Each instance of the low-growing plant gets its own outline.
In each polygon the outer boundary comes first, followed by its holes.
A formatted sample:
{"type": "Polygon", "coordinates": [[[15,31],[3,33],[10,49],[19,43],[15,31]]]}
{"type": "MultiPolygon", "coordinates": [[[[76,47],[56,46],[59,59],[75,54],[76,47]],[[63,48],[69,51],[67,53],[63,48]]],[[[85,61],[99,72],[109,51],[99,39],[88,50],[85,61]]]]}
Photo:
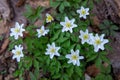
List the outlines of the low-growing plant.
{"type": "Polygon", "coordinates": [[[108,36],[115,36],[117,30],[119,29],[118,26],[117,26],[112,22],[108,20],[104,20],[102,24],[99,25],[99,27],[101,31],[101,33],[103,33],[107,35],[108,36]]]}
{"type": "Polygon", "coordinates": [[[108,70],[104,65],[103,67],[103,63],[108,63],[108,67],[110,67],[110,62],[106,56],[107,52],[105,50],[104,45],[109,42],[108,41],[107,39],[104,39],[105,35],[103,34],[100,35],[92,33],[89,33],[87,26],[89,25],[90,19],[87,19],[88,15],[90,15],[89,10],[89,8],[85,8],[87,1],[88,0],[82,1],[84,0],[58,0],[54,1],[50,0],[50,5],[51,3],[52,7],[56,8],[55,15],[50,14],[46,12],[46,18],[44,23],[43,26],[34,26],[33,24],[38,18],[37,16],[41,15],[42,14],[41,9],[37,8],[34,12],[31,8],[30,11],[30,15],[29,12],[29,7],[26,13],[27,15],[26,17],[29,19],[30,23],[29,25],[25,27],[25,30],[23,27],[24,25],[16,22],[15,27],[16,28],[11,28],[11,31],[10,36],[11,42],[9,46],[9,51],[10,49],[13,54],[12,58],[17,60],[18,64],[18,69],[15,71],[14,76],[19,77],[20,80],[25,80],[24,75],[24,74],[29,73],[26,75],[29,75],[31,80],[81,80],[85,80],[85,74],[86,68],[90,62],[91,63],[96,64],[96,66],[100,68],[100,74],[95,78],[92,79],[95,80],[102,80],[104,76],[105,77],[108,78],[109,76],[109,80],[113,80],[112,79],[110,75],[110,68],[108,70]],[[27,34],[27,35],[23,37],[22,31],[23,32],[27,34]],[[35,15],[31,18],[30,17],[31,15],[35,15]],[[35,13],[38,12],[37,15],[35,13]],[[108,77],[105,76],[107,75],[108,77]]]}

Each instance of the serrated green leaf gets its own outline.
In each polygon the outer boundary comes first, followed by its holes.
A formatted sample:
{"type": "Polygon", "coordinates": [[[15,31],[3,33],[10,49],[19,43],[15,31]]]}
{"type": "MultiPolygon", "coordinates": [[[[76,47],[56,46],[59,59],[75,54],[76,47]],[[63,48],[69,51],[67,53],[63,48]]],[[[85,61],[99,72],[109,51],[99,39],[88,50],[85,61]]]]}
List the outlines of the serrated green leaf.
{"type": "Polygon", "coordinates": [[[69,7],[70,5],[71,4],[67,1],[64,1],[63,3],[65,7],[69,7]]]}
{"type": "Polygon", "coordinates": [[[58,38],[61,32],[61,30],[58,30],[50,40],[52,42],[58,38]]]}
{"type": "Polygon", "coordinates": [[[31,72],[30,71],[30,76],[31,80],[37,80],[33,73],[31,72]]]}
{"type": "Polygon", "coordinates": [[[63,2],[62,4],[61,2],[59,9],[60,12],[63,13],[65,7],[63,2]]]}
{"type": "Polygon", "coordinates": [[[60,4],[60,2],[56,1],[50,0],[50,6],[54,8],[57,8],[60,4]]]}
{"type": "Polygon", "coordinates": [[[54,79],[59,79],[61,76],[61,74],[59,73],[56,74],[51,77],[54,79]]]}

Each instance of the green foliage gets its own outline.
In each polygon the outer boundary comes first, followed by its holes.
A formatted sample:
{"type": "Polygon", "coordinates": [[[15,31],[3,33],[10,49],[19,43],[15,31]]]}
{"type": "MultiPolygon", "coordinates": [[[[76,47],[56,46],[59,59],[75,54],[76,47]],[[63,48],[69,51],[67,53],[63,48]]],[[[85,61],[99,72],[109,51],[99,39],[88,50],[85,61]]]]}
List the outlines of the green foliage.
{"type": "Polygon", "coordinates": [[[29,21],[33,23],[39,18],[41,18],[41,15],[40,14],[43,10],[43,8],[41,7],[36,8],[38,9],[33,9],[30,5],[26,5],[26,12],[24,14],[25,17],[28,18],[29,21]]]}
{"type": "MultiPolygon", "coordinates": [[[[20,44],[24,44],[26,48],[24,51],[24,57],[18,64],[18,70],[15,71],[14,76],[18,77],[22,80],[24,80],[23,76],[25,73],[26,70],[29,74],[31,80],[76,80],[85,80],[84,74],[87,66],[90,63],[95,63],[97,67],[98,67],[101,69],[101,73],[94,78],[93,80],[102,80],[104,76],[105,77],[108,78],[111,80],[110,71],[111,70],[110,66],[108,67],[107,68],[103,67],[102,62],[105,62],[110,63],[106,56],[107,53],[105,51],[101,51],[97,53],[94,52],[94,50],[93,46],[90,45],[85,43],[84,46],[82,43],[81,45],[81,40],[79,38],[79,31],[82,30],[86,30],[89,24],[90,24],[90,20],[89,19],[83,20],[79,18],[77,12],[76,14],[76,10],[80,8],[82,6],[88,7],[88,1],[86,0],[59,0],[53,1],[55,0],[50,0],[50,6],[54,8],[56,13],[54,16],[55,21],[48,24],[46,23],[42,24],[45,25],[45,28],[49,29],[49,34],[46,35],[39,38],[38,39],[36,29],[39,28],[33,25],[33,24],[36,20],[40,18],[42,14],[43,8],[39,7],[36,9],[32,9],[28,4],[26,7],[26,11],[24,14],[26,18],[30,21],[30,24],[26,27],[26,31],[30,34],[23,39],[21,38],[15,41],[11,36],[11,42],[9,46],[9,50],[13,49],[15,45],[20,44]],[[76,49],[80,50],[80,54],[84,56],[86,58],[80,62],[80,66],[76,66],[67,63],[67,59],[65,57],[66,54],[69,54],[71,49],[78,50],[76,49]],[[61,30],[62,28],[59,22],[63,21],[65,16],[68,16],[71,20],[71,18],[75,18],[76,19],[75,23],[79,26],[73,29],[73,33],[67,32],[62,32],[61,30]],[[50,59],[50,57],[46,55],[45,54],[47,46],[47,44],[53,43],[51,42],[55,42],[56,44],[56,46],[60,46],[61,47],[59,51],[60,55],[61,56],[57,57],[56,56],[52,59],[50,59]],[[43,76],[39,78],[40,72],[41,69],[42,71],[43,76]],[[49,74],[49,76],[45,76],[48,72],[49,74]]],[[[93,6],[93,4],[92,0],[90,0],[89,2],[89,6],[91,10],[93,6]]]]}
{"type": "Polygon", "coordinates": [[[110,21],[108,20],[104,20],[102,24],[101,23],[99,27],[101,31],[101,32],[107,35],[108,36],[114,36],[115,35],[117,30],[119,29],[118,26],[117,26],[110,21]]]}

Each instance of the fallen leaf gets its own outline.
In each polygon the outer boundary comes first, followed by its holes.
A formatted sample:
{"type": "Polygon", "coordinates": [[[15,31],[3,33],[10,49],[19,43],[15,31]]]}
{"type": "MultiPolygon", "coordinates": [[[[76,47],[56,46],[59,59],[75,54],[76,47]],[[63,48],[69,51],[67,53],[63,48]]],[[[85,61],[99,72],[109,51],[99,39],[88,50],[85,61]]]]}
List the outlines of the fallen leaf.
{"type": "Polygon", "coordinates": [[[100,71],[94,64],[92,65],[87,67],[86,72],[89,76],[94,77],[100,73],[100,71]]]}

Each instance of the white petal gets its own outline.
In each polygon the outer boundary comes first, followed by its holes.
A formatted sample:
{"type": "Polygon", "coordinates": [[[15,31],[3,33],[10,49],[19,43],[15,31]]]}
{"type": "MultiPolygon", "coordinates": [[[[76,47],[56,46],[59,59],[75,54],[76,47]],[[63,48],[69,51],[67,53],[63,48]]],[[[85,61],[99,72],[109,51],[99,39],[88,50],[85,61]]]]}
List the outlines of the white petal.
{"type": "Polygon", "coordinates": [[[79,59],[84,59],[84,57],[83,56],[79,56],[79,59]]]}
{"type": "Polygon", "coordinates": [[[62,28],[62,32],[65,32],[65,28],[62,28]]]}
{"type": "Polygon", "coordinates": [[[71,34],[73,31],[72,29],[69,30],[71,34]]]}
{"type": "Polygon", "coordinates": [[[68,54],[64,57],[69,58],[71,58],[71,56],[72,55],[68,54]]]}
{"type": "Polygon", "coordinates": [[[73,65],[76,65],[76,61],[77,60],[73,61],[73,65]]]}
{"type": "Polygon", "coordinates": [[[20,62],[20,57],[15,58],[17,59],[17,62],[20,62]]]}
{"type": "Polygon", "coordinates": [[[17,56],[13,55],[12,59],[15,59],[16,57],[17,56]]]}
{"type": "Polygon", "coordinates": [[[105,44],[109,42],[107,39],[104,39],[103,44],[105,44]]]}
{"type": "Polygon", "coordinates": [[[54,49],[55,47],[55,43],[53,41],[52,46],[54,49]]]}
{"type": "Polygon", "coordinates": [[[72,25],[75,21],[75,19],[72,19],[71,21],[72,25]]]}
{"type": "Polygon", "coordinates": [[[98,47],[94,47],[94,51],[97,52],[98,52],[99,48],[98,47]]]}
{"type": "Polygon", "coordinates": [[[60,56],[60,54],[58,53],[56,53],[56,56],[60,56]]]}
{"type": "Polygon", "coordinates": [[[84,15],[83,18],[86,19],[86,15],[84,15]]]}
{"type": "Polygon", "coordinates": [[[48,53],[50,52],[45,52],[46,55],[50,54],[48,53]]]}
{"type": "Polygon", "coordinates": [[[73,48],[72,50],[71,48],[71,54],[75,53],[74,52],[73,48]]]}
{"type": "Polygon", "coordinates": [[[50,57],[51,60],[54,56],[54,54],[51,54],[50,57]]]}
{"type": "Polygon", "coordinates": [[[65,22],[69,22],[69,21],[68,17],[65,17],[65,22]]]}
{"type": "Polygon", "coordinates": [[[80,13],[81,10],[77,10],[77,13],[80,13]]]}
{"type": "Polygon", "coordinates": [[[80,63],[78,59],[76,63],[78,67],[79,65],[80,67],[80,63]]]}
{"type": "Polygon", "coordinates": [[[68,63],[72,63],[71,59],[70,61],[69,59],[68,63]]]}
{"type": "Polygon", "coordinates": [[[65,26],[65,22],[61,22],[59,23],[63,26],[65,26]]]}
{"type": "Polygon", "coordinates": [[[100,46],[101,50],[104,50],[104,48],[105,50],[104,45],[102,45],[100,46]]]}
{"type": "Polygon", "coordinates": [[[41,29],[44,30],[44,26],[42,26],[41,29]]]}
{"type": "Polygon", "coordinates": [[[75,50],[77,51],[74,53],[79,54],[79,50],[75,50]]]}

